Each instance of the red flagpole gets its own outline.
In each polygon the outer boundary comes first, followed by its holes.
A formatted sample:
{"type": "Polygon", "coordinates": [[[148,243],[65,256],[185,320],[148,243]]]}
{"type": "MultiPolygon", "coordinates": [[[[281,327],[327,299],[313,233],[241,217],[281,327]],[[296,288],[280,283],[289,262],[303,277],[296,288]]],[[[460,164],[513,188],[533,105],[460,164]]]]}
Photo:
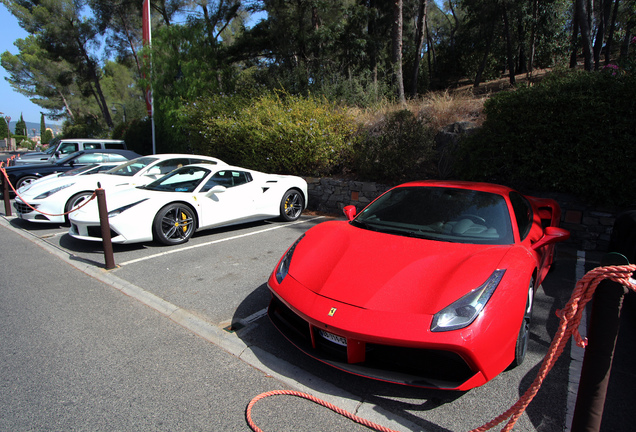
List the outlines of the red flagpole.
{"type": "MultiPolygon", "coordinates": [[[[142,21],[143,44],[146,46],[151,47],[151,23],[150,4],[150,0],[144,0],[143,4],[142,21]]],[[[155,127],[154,125],[152,88],[149,86],[146,91],[145,97],[148,115],[150,116],[152,125],[152,154],[156,154],[155,139],[155,127]]],[[[150,68],[152,71],[152,66],[150,68]]]]}

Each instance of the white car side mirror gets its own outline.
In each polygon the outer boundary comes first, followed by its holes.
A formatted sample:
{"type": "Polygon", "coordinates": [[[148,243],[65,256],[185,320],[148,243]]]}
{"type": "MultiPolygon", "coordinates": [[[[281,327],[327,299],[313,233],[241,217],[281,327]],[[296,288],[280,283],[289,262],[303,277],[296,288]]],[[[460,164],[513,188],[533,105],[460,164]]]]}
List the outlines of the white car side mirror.
{"type": "Polygon", "coordinates": [[[226,187],[219,185],[214,185],[210,190],[206,192],[206,195],[210,196],[218,193],[222,193],[226,191],[227,189],[226,187]]]}
{"type": "Polygon", "coordinates": [[[148,176],[156,176],[161,175],[161,171],[160,167],[153,167],[149,169],[145,175],[148,176]]]}

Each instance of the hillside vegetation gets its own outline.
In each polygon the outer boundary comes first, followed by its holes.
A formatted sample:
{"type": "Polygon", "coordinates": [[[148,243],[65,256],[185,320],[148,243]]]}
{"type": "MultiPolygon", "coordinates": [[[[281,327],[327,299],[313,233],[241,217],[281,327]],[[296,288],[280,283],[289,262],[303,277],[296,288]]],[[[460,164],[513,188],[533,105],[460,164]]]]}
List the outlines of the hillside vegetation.
{"type": "MultiPolygon", "coordinates": [[[[257,96],[221,95],[185,105],[174,112],[175,132],[188,146],[172,150],[214,155],[230,163],[265,171],[310,176],[338,176],[394,184],[410,180],[445,177],[457,179],[496,182],[526,190],[570,193],[590,203],[625,205],[634,204],[636,123],[636,81],[633,75],[610,69],[596,73],[564,71],[554,72],[539,82],[487,95],[475,95],[470,91],[431,93],[428,97],[402,105],[388,103],[365,109],[343,107],[319,97],[299,97],[280,92],[266,92],[257,96]],[[457,122],[472,122],[476,132],[462,136],[458,143],[442,154],[435,138],[442,129],[457,122]]],[[[139,137],[124,136],[129,143],[139,137]]]]}

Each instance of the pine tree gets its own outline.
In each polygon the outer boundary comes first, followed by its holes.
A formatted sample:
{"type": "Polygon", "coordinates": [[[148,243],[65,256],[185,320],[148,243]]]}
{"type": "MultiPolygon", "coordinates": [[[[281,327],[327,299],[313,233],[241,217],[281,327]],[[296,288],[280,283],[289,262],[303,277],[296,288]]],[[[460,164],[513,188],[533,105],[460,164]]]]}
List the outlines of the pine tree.
{"type": "Polygon", "coordinates": [[[46,129],[44,113],[41,113],[40,125],[40,137],[42,138],[46,129]]]}
{"type": "Polygon", "coordinates": [[[4,118],[5,117],[0,117],[0,140],[6,140],[6,139],[8,135],[8,129],[6,121],[4,118]]]}
{"type": "Polygon", "coordinates": [[[17,121],[14,129],[15,135],[18,135],[27,136],[27,131],[26,124],[23,118],[23,114],[21,113],[20,119],[17,121]]]}

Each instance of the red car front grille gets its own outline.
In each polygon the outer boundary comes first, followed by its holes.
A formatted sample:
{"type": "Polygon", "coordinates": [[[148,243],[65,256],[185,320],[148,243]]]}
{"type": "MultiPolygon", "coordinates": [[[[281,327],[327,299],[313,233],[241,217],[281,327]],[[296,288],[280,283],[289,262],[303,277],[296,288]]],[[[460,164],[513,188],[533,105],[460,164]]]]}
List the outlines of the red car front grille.
{"type": "Polygon", "coordinates": [[[347,347],[321,336],[318,329],[313,327],[284,304],[274,295],[268,310],[271,321],[284,336],[305,353],[319,360],[351,373],[376,379],[414,386],[432,388],[457,388],[476,374],[457,353],[447,351],[376,344],[367,342],[362,361],[355,363],[348,363],[347,347]]]}

